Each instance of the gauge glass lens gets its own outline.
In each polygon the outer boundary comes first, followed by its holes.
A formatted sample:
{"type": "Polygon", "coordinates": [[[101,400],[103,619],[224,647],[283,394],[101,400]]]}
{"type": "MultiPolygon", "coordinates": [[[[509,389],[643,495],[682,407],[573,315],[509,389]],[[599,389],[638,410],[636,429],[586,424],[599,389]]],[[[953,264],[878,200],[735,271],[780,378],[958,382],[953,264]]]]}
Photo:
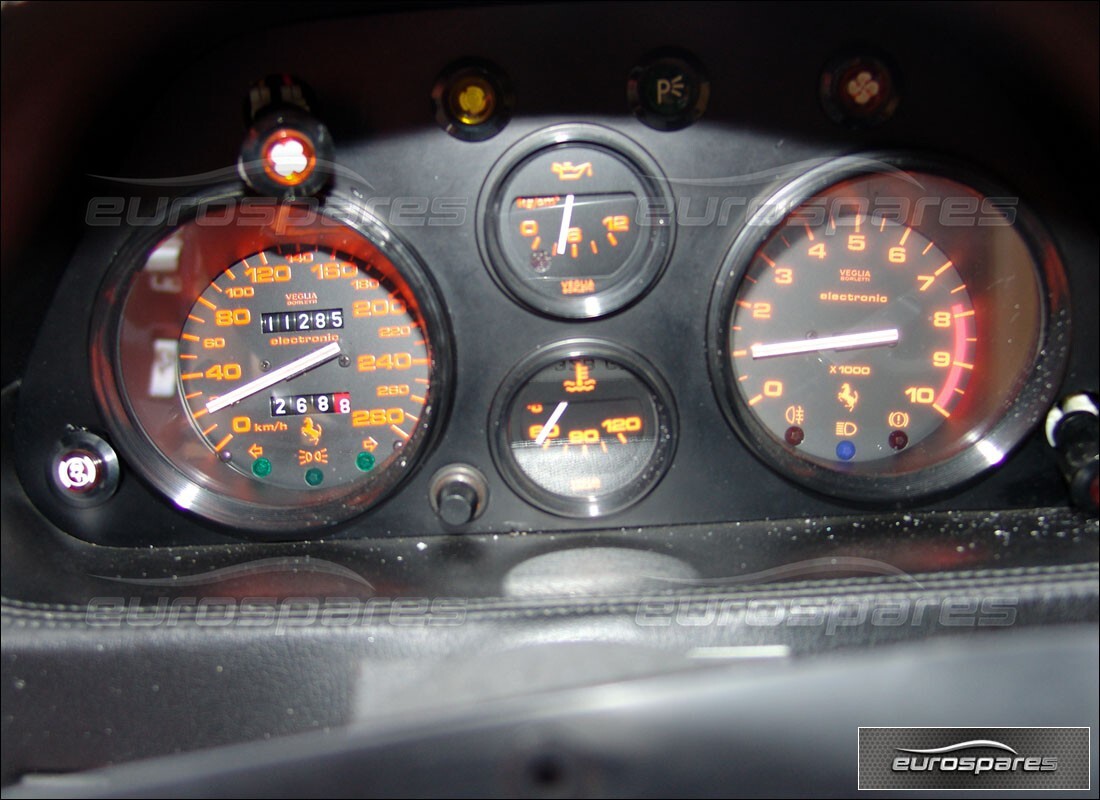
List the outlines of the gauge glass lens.
{"type": "Polygon", "coordinates": [[[809,173],[776,194],[751,221],[730,252],[712,302],[712,362],[723,407],[738,434],[781,473],[828,493],[871,502],[919,496],[959,483],[1002,461],[1029,429],[1054,390],[1051,379],[1064,369],[1064,272],[1052,246],[1011,193],[992,188],[984,191],[898,156],[843,159],[809,173]],[[777,207],[788,211],[775,223],[777,207]]]}
{"type": "Polygon", "coordinates": [[[211,456],[243,475],[276,487],[317,489],[356,482],[396,457],[414,432],[429,383],[430,357],[421,322],[392,280],[349,255],[313,246],[294,245],[263,250],[230,266],[203,291],[187,315],[179,340],[178,375],[181,398],[196,432],[210,448],[211,456]]]}
{"type": "Polygon", "coordinates": [[[434,289],[414,254],[373,218],[342,213],[339,221],[308,207],[266,205],[233,199],[217,207],[200,205],[197,218],[168,232],[133,241],[116,266],[117,289],[102,316],[95,360],[96,389],[127,459],[175,503],[215,521],[256,531],[289,531],[340,521],[368,508],[391,492],[411,472],[429,440],[450,373],[446,330],[434,289]]]}
{"type": "Polygon", "coordinates": [[[594,516],[610,513],[636,501],[656,483],[667,465],[672,441],[672,417],[665,389],[659,388],[651,369],[633,356],[595,342],[587,345],[559,346],[524,363],[514,375],[502,409],[504,417],[499,424],[498,452],[507,468],[503,471],[528,498],[545,509],[573,516],[594,516]]]}
{"type": "Polygon", "coordinates": [[[571,130],[549,138],[556,143],[540,147],[545,135],[525,144],[518,160],[507,157],[488,182],[492,188],[483,212],[486,256],[495,276],[514,297],[539,311],[566,318],[584,318],[605,315],[635,300],[653,284],[667,260],[672,238],[671,206],[664,180],[650,159],[629,143],[586,128],[571,130]],[[559,141],[570,136],[587,139],[583,141],[559,141]]]}
{"type": "Polygon", "coordinates": [[[767,428],[800,452],[828,461],[863,462],[885,458],[916,445],[938,429],[964,399],[973,373],[979,324],[965,284],[951,260],[934,242],[907,226],[866,217],[857,211],[837,214],[817,227],[781,228],[762,246],[747,273],[734,306],[728,334],[739,398],[767,428]]]}

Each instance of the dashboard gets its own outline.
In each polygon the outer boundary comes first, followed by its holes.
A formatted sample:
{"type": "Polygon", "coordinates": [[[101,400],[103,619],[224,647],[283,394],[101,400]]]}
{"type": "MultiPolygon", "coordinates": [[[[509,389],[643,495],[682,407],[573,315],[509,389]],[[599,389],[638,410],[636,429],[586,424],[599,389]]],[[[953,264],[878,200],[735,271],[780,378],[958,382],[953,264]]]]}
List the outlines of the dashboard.
{"type": "MultiPolygon", "coordinates": [[[[1097,203],[1091,186],[1098,159],[1096,5],[645,4],[153,4],[97,4],[92,11],[4,4],[4,195],[3,260],[4,795],[281,791],[329,760],[340,765],[304,791],[347,791],[369,762],[378,792],[603,793],[648,787],[645,758],[676,751],[674,735],[752,749],[720,711],[696,728],[685,709],[729,701],[780,741],[803,717],[783,696],[829,708],[829,682],[857,713],[822,711],[816,730],[855,741],[857,725],[1094,725],[1097,627],[1096,398],[1098,383],[1097,203]],[[603,769],[609,739],[583,735],[606,697],[582,694],[610,686],[669,736],[622,750],[617,778],[603,769]],[[966,700],[903,709],[867,680],[924,669],[966,700]],[[511,755],[473,748],[459,760],[428,759],[419,785],[412,774],[443,717],[457,741],[475,730],[511,755]],[[990,709],[991,696],[958,678],[972,663],[999,664],[988,688],[1034,691],[1047,708],[990,709]],[[742,697],[778,663],[791,672],[768,709],[742,697]],[[1063,685],[1028,678],[1047,652],[1063,652],[1063,685]],[[34,66],[31,40],[57,44],[56,76],[34,66]],[[458,763],[466,783],[445,782],[458,763]]],[[[736,779],[752,794],[814,792],[813,770],[831,768],[829,791],[853,792],[856,769],[806,764],[787,777],[682,754],[668,773],[671,790],[712,795],[736,779]]]]}

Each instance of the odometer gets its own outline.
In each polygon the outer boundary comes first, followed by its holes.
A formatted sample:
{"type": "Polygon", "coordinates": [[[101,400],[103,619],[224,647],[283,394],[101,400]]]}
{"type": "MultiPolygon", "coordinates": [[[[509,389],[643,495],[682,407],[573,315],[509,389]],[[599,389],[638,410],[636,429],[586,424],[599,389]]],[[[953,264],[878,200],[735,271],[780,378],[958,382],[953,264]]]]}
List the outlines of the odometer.
{"type": "MultiPolygon", "coordinates": [[[[339,329],[344,327],[344,310],[340,308],[320,309],[297,310],[262,313],[261,318],[261,333],[278,333],[317,330],[339,329]]],[[[313,304],[312,298],[306,292],[306,303],[313,304]]],[[[287,272],[288,281],[291,273],[287,272]]]]}
{"type": "Polygon", "coordinates": [[[1065,352],[1051,326],[1058,318],[1064,277],[1055,252],[1011,194],[948,178],[940,168],[894,155],[840,160],[813,171],[774,195],[750,222],[728,256],[710,311],[712,367],[723,406],[736,431],[772,465],[792,478],[831,494],[872,502],[918,496],[953,485],[1001,462],[1027,431],[1054,390],[1050,375],[1063,368],[1065,352]]]}

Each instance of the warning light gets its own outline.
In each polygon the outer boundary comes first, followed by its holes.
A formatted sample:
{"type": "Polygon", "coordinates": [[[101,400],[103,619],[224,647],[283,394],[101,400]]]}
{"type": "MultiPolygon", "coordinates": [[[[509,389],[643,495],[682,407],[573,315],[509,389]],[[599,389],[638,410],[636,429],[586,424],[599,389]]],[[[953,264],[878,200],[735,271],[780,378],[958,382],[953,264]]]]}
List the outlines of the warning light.
{"type": "Polygon", "coordinates": [[[574,364],[575,370],[575,378],[572,380],[567,380],[563,381],[563,387],[567,393],[576,393],[590,392],[595,389],[597,384],[596,380],[589,377],[590,370],[589,367],[579,362],[574,364]]]}
{"type": "Polygon", "coordinates": [[[576,166],[570,161],[565,162],[553,162],[551,166],[551,172],[558,176],[559,180],[564,181],[574,181],[579,180],[584,177],[593,177],[593,168],[591,162],[585,162],[576,166]]]}
{"type": "Polygon", "coordinates": [[[709,97],[709,81],[701,65],[691,54],[677,50],[665,50],[649,54],[642,63],[632,69],[627,84],[627,99],[632,112],[643,122],[654,129],[669,131],[684,128],[699,118],[706,109],[709,97]]]}
{"type": "Polygon", "coordinates": [[[512,103],[512,93],[507,79],[497,67],[482,61],[465,60],[450,66],[437,80],[432,90],[436,121],[446,132],[457,138],[467,141],[481,141],[489,138],[501,130],[509,119],[512,103]]]}
{"type": "Polygon", "coordinates": [[[844,88],[851,100],[862,106],[867,104],[879,94],[881,86],[869,70],[863,69],[850,79],[844,88]]]}
{"type": "Polygon", "coordinates": [[[837,421],[835,428],[835,434],[839,437],[850,437],[855,436],[858,432],[858,428],[855,423],[848,421],[837,421]]]}
{"type": "Polygon", "coordinates": [[[298,459],[300,467],[311,463],[328,464],[328,452],[327,448],[323,448],[314,451],[298,449],[298,459]]]}
{"type": "Polygon", "coordinates": [[[261,148],[261,157],[265,174],[278,185],[289,187],[303,184],[313,173],[317,165],[316,151],[312,140],[300,131],[288,128],[280,128],[269,135],[261,148]]]}
{"type": "Polygon", "coordinates": [[[74,430],[64,434],[58,442],[51,460],[50,474],[52,486],[56,493],[68,503],[77,506],[88,506],[101,503],[112,496],[118,484],[119,473],[117,456],[107,443],[94,434],[81,430],[74,430]]]}
{"type": "Polygon", "coordinates": [[[60,460],[57,472],[58,481],[66,489],[76,492],[88,491],[96,486],[99,480],[99,472],[96,459],[90,454],[79,451],[75,451],[60,460]]]}
{"type": "Polygon", "coordinates": [[[899,411],[893,411],[888,414],[887,420],[889,425],[893,428],[902,429],[908,427],[911,418],[907,412],[899,411]]]}
{"type": "Polygon", "coordinates": [[[449,88],[448,97],[450,108],[454,119],[462,125],[473,126],[484,124],[492,115],[496,105],[496,92],[490,83],[480,76],[471,74],[456,79],[449,88]]]}
{"type": "Polygon", "coordinates": [[[821,75],[819,86],[820,97],[825,111],[834,122],[852,128],[866,128],[880,124],[892,116],[900,101],[899,83],[896,68],[883,56],[862,53],[842,56],[831,61],[821,75]]]}

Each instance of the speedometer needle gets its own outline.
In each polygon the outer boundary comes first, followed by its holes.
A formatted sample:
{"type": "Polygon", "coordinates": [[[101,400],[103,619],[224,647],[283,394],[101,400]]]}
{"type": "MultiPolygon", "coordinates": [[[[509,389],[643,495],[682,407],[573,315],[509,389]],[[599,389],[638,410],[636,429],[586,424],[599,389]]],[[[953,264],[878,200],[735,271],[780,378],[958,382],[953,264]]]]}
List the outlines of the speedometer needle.
{"type": "Polygon", "coordinates": [[[757,359],[827,350],[838,350],[862,348],[896,344],[899,340],[899,329],[885,329],[881,330],[810,339],[805,339],[767,344],[755,344],[751,346],[750,351],[753,359],[757,359]]]}
{"type": "Polygon", "coordinates": [[[570,194],[566,196],[565,206],[556,249],[559,255],[564,253],[568,238],[568,233],[571,221],[571,217],[574,205],[575,195],[570,194]]]}
{"type": "Polygon", "coordinates": [[[205,406],[208,413],[214,413],[285,380],[289,380],[340,355],[341,352],[339,342],[332,342],[319,349],[300,357],[249,382],[225,394],[211,400],[205,406]]]}

